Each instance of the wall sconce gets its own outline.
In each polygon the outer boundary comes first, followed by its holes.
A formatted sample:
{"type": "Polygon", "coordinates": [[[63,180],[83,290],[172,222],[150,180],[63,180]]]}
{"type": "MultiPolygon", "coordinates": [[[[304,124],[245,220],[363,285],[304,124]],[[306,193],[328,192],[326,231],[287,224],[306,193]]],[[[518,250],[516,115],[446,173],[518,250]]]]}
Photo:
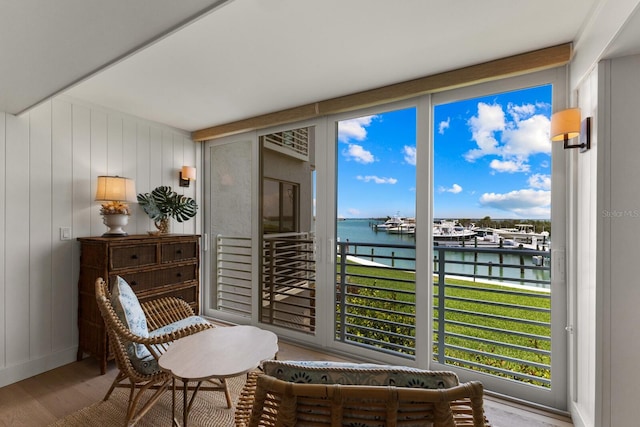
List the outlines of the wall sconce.
{"type": "Polygon", "coordinates": [[[190,181],[196,179],[196,168],[189,166],[183,166],[179,174],[179,183],[180,187],[190,187],[190,181]]]}
{"type": "Polygon", "coordinates": [[[100,212],[103,217],[103,223],[108,227],[108,231],[101,236],[106,237],[120,237],[128,235],[122,227],[128,224],[128,218],[131,213],[127,202],[137,202],[134,180],[116,176],[98,176],[97,187],[95,201],[102,202],[100,212]]]}
{"type": "Polygon", "coordinates": [[[571,108],[554,113],[551,118],[551,141],[564,141],[564,149],[575,148],[580,148],[580,152],[584,152],[590,149],[591,141],[590,142],[591,130],[591,117],[587,117],[584,121],[581,121],[581,113],[579,108],[571,108]],[[579,136],[579,144],[568,145],[568,140],[579,136]]]}

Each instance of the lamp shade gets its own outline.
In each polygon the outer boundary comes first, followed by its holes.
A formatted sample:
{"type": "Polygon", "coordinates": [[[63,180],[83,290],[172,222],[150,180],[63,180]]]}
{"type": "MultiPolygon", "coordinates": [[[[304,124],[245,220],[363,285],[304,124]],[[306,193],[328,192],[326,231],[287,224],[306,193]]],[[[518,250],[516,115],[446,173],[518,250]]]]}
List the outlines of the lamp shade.
{"type": "Polygon", "coordinates": [[[566,139],[571,139],[579,136],[581,125],[581,113],[579,108],[571,108],[573,109],[568,109],[554,113],[551,118],[551,128],[550,135],[552,141],[562,141],[566,139]]]}
{"type": "Polygon", "coordinates": [[[195,167],[187,166],[183,166],[181,171],[182,177],[182,179],[195,180],[196,178],[196,169],[195,167]]]}
{"type": "Polygon", "coordinates": [[[112,201],[135,202],[137,201],[134,181],[132,179],[115,176],[98,176],[98,180],[95,201],[112,201]]]}

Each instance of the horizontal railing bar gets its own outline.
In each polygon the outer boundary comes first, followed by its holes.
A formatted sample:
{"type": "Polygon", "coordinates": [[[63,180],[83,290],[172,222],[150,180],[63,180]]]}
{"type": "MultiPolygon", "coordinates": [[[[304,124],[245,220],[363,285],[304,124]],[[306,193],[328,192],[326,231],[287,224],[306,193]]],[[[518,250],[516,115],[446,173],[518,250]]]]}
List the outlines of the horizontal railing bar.
{"type": "Polygon", "coordinates": [[[551,299],[550,293],[546,293],[526,292],[511,290],[504,289],[486,288],[479,288],[467,285],[449,284],[445,284],[445,289],[454,289],[469,290],[477,292],[496,294],[500,294],[517,296],[521,296],[544,299],[551,299]]]}
{"type": "Polygon", "coordinates": [[[464,359],[460,359],[452,357],[446,356],[445,360],[449,362],[454,362],[460,365],[465,366],[469,366],[474,367],[479,369],[477,370],[484,370],[491,373],[496,373],[494,372],[502,373],[504,376],[509,377],[517,378],[525,380],[526,379],[531,381],[538,382],[549,385],[552,384],[550,380],[543,377],[539,377],[530,375],[508,370],[487,365],[480,364],[470,361],[464,359]]]}
{"type": "Polygon", "coordinates": [[[535,326],[549,327],[549,323],[530,320],[524,319],[513,318],[505,316],[492,315],[485,313],[473,312],[465,310],[446,308],[445,312],[457,313],[466,314],[474,316],[487,318],[499,320],[507,321],[535,326]]]}
{"type": "Polygon", "coordinates": [[[468,341],[490,344],[510,349],[533,353],[546,356],[550,356],[551,352],[548,350],[540,349],[512,344],[506,343],[499,341],[478,338],[466,335],[449,332],[445,332],[445,337],[453,337],[468,341]]]}
{"type": "MultiPolygon", "coordinates": [[[[403,323],[391,321],[386,321],[378,319],[372,319],[357,314],[349,313],[345,313],[345,324],[348,324],[347,319],[353,319],[370,320],[376,323],[393,326],[397,328],[402,328],[402,327],[406,328],[415,329],[415,324],[411,323],[407,324],[408,323],[403,323]]],[[[366,326],[358,326],[352,323],[349,323],[355,327],[359,327],[366,328],[366,326]]],[[[397,336],[412,338],[411,336],[400,335],[397,336]]],[[[396,333],[390,332],[391,335],[396,333]]]]}
{"type": "MultiPolygon", "coordinates": [[[[358,304],[350,303],[346,303],[345,307],[365,308],[369,310],[393,314],[404,314],[409,315],[413,317],[415,314],[399,312],[399,311],[383,309],[379,308],[372,308],[368,306],[358,304]]],[[[372,297],[358,297],[370,301],[386,302],[390,300],[372,297]]],[[[397,301],[393,301],[394,303],[402,305],[409,307],[415,307],[415,303],[408,303],[397,301]]]]}
{"type": "Polygon", "coordinates": [[[533,338],[542,341],[549,342],[551,341],[550,337],[531,334],[509,330],[495,328],[462,322],[453,321],[449,320],[445,320],[445,324],[464,327],[487,331],[490,332],[502,333],[506,335],[511,335],[518,336],[522,338],[533,338]]]}
{"type": "Polygon", "coordinates": [[[551,312],[550,308],[546,308],[538,307],[526,306],[506,303],[502,303],[491,301],[479,301],[475,299],[459,297],[450,296],[446,296],[446,299],[450,301],[458,301],[489,306],[516,309],[534,312],[547,313],[551,312]]]}
{"type": "MultiPolygon", "coordinates": [[[[414,353],[416,349],[396,344],[378,340],[364,336],[360,336],[356,335],[346,332],[345,335],[347,338],[351,338],[350,341],[353,342],[364,341],[372,343],[376,343],[378,348],[383,347],[400,349],[404,349],[410,354],[414,353]]],[[[359,344],[364,344],[363,342],[359,344]]]]}
{"type": "MultiPolygon", "coordinates": [[[[399,289],[394,289],[383,287],[375,287],[353,283],[350,283],[342,285],[336,283],[337,285],[352,288],[370,290],[376,290],[382,292],[392,292],[401,295],[408,295],[410,296],[415,295],[415,291],[399,289]]],[[[351,296],[359,296],[359,294],[350,293],[345,294],[351,296]]],[[[341,293],[343,292],[337,291],[341,293]]]]}
{"type": "MultiPolygon", "coordinates": [[[[392,278],[388,278],[377,276],[366,275],[354,273],[349,273],[348,270],[346,274],[353,278],[377,279],[384,280],[389,282],[400,283],[414,284],[415,280],[404,279],[396,278],[390,279],[392,278]]],[[[370,287],[373,289],[378,289],[380,288],[376,288],[370,287]]],[[[359,285],[362,286],[367,286],[365,285],[359,285]]],[[[351,285],[350,283],[346,285],[351,285]]]]}
{"type": "Polygon", "coordinates": [[[491,353],[486,352],[472,349],[465,347],[456,346],[456,345],[447,344],[447,348],[462,351],[495,359],[502,361],[507,361],[515,363],[524,364],[542,369],[550,369],[550,366],[546,364],[542,364],[530,361],[514,358],[502,355],[498,355],[491,353]]]}
{"type": "Polygon", "coordinates": [[[368,349],[390,355],[403,358],[410,360],[415,360],[415,349],[407,349],[414,353],[405,353],[394,351],[364,343],[361,343],[354,340],[344,340],[354,345],[360,347],[368,349]]]}
{"type": "MultiPolygon", "coordinates": [[[[496,275],[484,275],[468,273],[456,272],[455,274],[451,274],[459,278],[465,278],[474,281],[478,282],[478,279],[484,279],[488,280],[492,282],[513,283],[514,281],[520,284],[524,284],[525,283],[535,285],[549,285],[549,282],[545,280],[531,279],[512,276],[501,277],[496,275]]],[[[438,284],[437,279],[434,283],[434,286],[438,284]]],[[[436,275],[440,272],[434,271],[434,275],[436,275]]]]}

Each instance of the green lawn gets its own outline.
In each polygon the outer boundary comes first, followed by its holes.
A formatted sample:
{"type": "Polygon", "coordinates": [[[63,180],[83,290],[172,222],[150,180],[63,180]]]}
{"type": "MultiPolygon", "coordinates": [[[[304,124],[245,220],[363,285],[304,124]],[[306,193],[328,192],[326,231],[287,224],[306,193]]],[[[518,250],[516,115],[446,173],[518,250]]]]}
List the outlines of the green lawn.
{"type": "MultiPolygon", "coordinates": [[[[445,291],[445,357],[461,360],[449,363],[489,372],[543,386],[548,386],[534,378],[549,378],[550,355],[540,354],[535,350],[550,350],[550,299],[536,297],[535,295],[548,296],[549,293],[520,290],[498,285],[455,279],[447,279],[445,291]],[[508,372],[531,376],[535,379],[518,378],[508,372]],[[479,367],[466,364],[467,361],[484,366],[479,367]],[[493,368],[508,371],[498,374],[493,368]],[[538,324],[521,323],[520,319],[538,324]],[[506,362],[505,358],[518,359],[506,362]],[[486,340],[479,343],[475,339],[486,340]],[[547,365],[541,367],[534,364],[547,365]]],[[[347,307],[343,307],[348,317],[346,331],[357,336],[356,341],[415,356],[415,273],[399,271],[389,268],[374,268],[350,263],[347,267],[347,307]]],[[[437,351],[438,333],[438,285],[434,282],[434,322],[433,327],[434,355],[437,351]]]]}

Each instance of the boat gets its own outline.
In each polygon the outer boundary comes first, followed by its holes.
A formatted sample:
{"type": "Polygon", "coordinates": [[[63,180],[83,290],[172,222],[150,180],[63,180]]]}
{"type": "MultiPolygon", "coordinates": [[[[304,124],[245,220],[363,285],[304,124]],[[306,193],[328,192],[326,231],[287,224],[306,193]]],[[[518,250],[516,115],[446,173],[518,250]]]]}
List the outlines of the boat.
{"type": "Polygon", "coordinates": [[[386,229],[386,232],[390,234],[415,234],[416,228],[415,218],[407,218],[400,223],[396,226],[390,227],[386,229]]]}
{"type": "Polygon", "coordinates": [[[513,228],[507,228],[495,229],[494,232],[504,239],[511,239],[518,243],[527,244],[535,246],[535,245],[548,244],[550,235],[546,230],[539,233],[535,232],[534,226],[530,224],[515,224],[513,228]]]}
{"type": "Polygon", "coordinates": [[[434,220],[433,229],[433,241],[458,241],[467,240],[472,238],[477,235],[473,228],[466,228],[457,221],[453,220],[434,220]]]}
{"type": "Polygon", "coordinates": [[[386,231],[391,228],[397,227],[404,223],[405,219],[404,218],[397,215],[394,215],[394,216],[386,220],[384,223],[375,225],[375,229],[378,230],[386,231]]]}

